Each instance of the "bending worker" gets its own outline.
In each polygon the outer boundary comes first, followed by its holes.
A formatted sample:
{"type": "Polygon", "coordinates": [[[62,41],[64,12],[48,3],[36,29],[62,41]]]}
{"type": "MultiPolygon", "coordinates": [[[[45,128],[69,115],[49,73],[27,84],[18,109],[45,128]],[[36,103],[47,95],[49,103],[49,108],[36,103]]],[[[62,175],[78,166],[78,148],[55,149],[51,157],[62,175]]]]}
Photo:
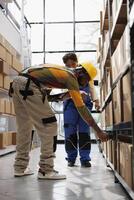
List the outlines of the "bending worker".
{"type": "MultiPolygon", "coordinates": [[[[91,149],[90,132],[90,128],[89,125],[85,122],[77,110],[72,99],[68,99],[64,101],[64,121],[65,141],[65,148],[67,155],[68,166],[72,168],[75,164],[75,162],[79,151],[81,166],[84,167],[91,167],[91,162],[90,164],[91,159],[90,155],[91,149]]],[[[84,77],[79,78],[79,87],[80,91],[85,91],[86,95],[84,102],[90,111],[91,111],[93,106],[93,102],[95,102],[95,107],[98,111],[99,107],[99,101],[97,97],[95,89],[93,84],[93,80],[97,74],[97,70],[96,69],[91,63],[87,62],[80,65],[87,70],[90,77],[89,81],[84,77]]],[[[63,60],[64,64],[69,68],[75,68],[79,66],[77,57],[75,53],[69,53],[64,55],[63,60]]]]}
{"type": "Polygon", "coordinates": [[[73,70],[67,69],[60,66],[49,64],[46,64],[28,68],[22,71],[14,80],[11,88],[9,93],[12,93],[16,116],[17,124],[17,154],[15,160],[14,168],[15,172],[14,176],[20,176],[29,175],[32,173],[26,170],[29,162],[29,155],[31,139],[31,131],[33,124],[41,140],[41,153],[39,165],[38,178],[41,179],[65,179],[66,176],[60,174],[54,170],[54,166],[53,159],[54,161],[53,144],[53,137],[57,135],[57,126],[56,119],[48,103],[47,98],[45,98],[45,88],[53,88],[68,89],[70,97],[71,97],[78,111],[84,120],[88,125],[93,127],[96,132],[98,136],[102,141],[106,141],[108,138],[107,134],[100,129],[93,118],[90,112],[84,103],[81,95],[79,89],[78,81],[81,74],[83,74],[89,81],[89,76],[88,72],[82,67],[77,70],[77,68],[73,70]]]}

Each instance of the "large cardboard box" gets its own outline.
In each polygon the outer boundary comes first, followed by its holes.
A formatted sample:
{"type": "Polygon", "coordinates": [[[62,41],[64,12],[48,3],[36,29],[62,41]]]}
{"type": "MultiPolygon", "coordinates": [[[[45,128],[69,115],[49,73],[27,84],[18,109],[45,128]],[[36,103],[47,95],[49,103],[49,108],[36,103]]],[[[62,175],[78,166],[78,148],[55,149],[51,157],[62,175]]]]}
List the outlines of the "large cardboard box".
{"type": "Polygon", "coordinates": [[[133,149],[132,145],[128,144],[125,146],[125,180],[130,187],[132,188],[132,158],[133,160],[132,155],[132,147],[133,149]]]}
{"type": "Polygon", "coordinates": [[[131,121],[132,119],[132,112],[131,99],[131,95],[130,80],[130,75],[131,75],[129,71],[123,78],[122,80],[123,90],[123,121],[126,122],[131,121]]]}
{"type": "Polygon", "coordinates": [[[12,145],[12,132],[8,132],[7,135],[7,145],[12,145]]]}
{"type": "Polygon", "coordinates": [[[132,145],[130,144],[124,143],[120,143],[120,174],[122,177],[131,188],[132,188],[132,145]]]}
{"type": "Polygon", "coordinates": [[[6,51],[6,61],[9,66],[12,66],[13,58],[13,56],[9,53],[11,52],[6,51]]]}
{"type": "Polygon", "coordinates": [[[5,61],[1,60],[0,61],[0,73],[5,74],[3,75],[8,75],[9,73],[9,66],[5,61]]]}
{"type": "Polygon", "coordinates": [[[6,60],[6,49],[2,46],[0,44],[0,59],[4,60],[5,62],[6,60]]]}
{"type": "Polygon", "coordinates": [[[115,81],[119,74],[123,72],[125,69],[127,64],[129,64],[130,60],[130,52],[129,35],[129,28],[127,25],[126,27],[122,37],[119,42],[115,51],[112,57],[111,58],[112,70],[113,82],[115,81]]]}
{"type": "Polygon", "coordinates": [[[21,71],[22,69],[22,65],[18,59],[17,60],[15,56],[13,56],[13,68],[17,70],[17,71],[21,71]]]}
{"type": "Polygon", "coordinates": [[[5,113],[5,100],[4,99],[0,99],[0,113],[5,113]]]}
{"type": "Polygon", "coordinates": [[[16,145],[16,137],[17,133],[16,132],[12,132],[12,144],[15,145],[16,145]]]}
{"type": "Polygon", "coordinates": [[[120,82],[118,82],[116,87],[114,88],[113,93],[113,102],[114,116],[114,124],[118,124],[121,123],[122,119],[121,107],[121,103],[120,88],[121,90],[120,86],[120,82]]]}
{"type": "Polygon", "coordinates": [[[0,88],[3,88],[4,86],[4,75],[0,73],[0,88]]]}
{"type": "Polygon", "coordinates": [[[6,147],[8,143],[8,137],[7,133],[0,133],[0,149],[2,149],[6,147]]]}
{"type": "Polygon", "coordinates": [[[10,83],[11,81],[9,76],[4,76],[4,87],[5,89],[9,89],[10,85],[10,83]]]}
{"type": "Polygon", "coordinates": [[[125,178],[125,143],[120,143],[120,175],[121,175],[124,180],[125,178]]]}

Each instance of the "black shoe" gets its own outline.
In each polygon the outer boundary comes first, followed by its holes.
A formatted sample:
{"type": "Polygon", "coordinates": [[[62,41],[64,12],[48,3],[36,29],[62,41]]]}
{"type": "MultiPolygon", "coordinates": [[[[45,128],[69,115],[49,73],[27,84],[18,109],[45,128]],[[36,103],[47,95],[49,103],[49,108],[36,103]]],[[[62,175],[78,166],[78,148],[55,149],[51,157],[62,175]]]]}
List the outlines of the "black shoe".
{"type": "Polygon", "coordinates": [[[75,163],[76,162],[71,161],[68,161],[68,166],[70,167],[74,167],[75,163]]]}
{"type": "Polygon", "coordinates": [[[91,167],[91,163],[88,161],[83,162],[81,163],[81,167],[91,167]]]}

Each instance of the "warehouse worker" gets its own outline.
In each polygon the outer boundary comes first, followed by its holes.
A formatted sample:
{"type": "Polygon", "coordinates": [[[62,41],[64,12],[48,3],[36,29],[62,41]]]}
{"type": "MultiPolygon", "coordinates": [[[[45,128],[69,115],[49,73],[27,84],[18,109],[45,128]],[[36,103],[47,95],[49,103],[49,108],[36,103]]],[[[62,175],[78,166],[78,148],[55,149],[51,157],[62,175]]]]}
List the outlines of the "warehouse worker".
{"type": "Polygon", "coordinates": [[[53,153],[53,137],[58,134],[56,130],[57,128],[56,119],[51,109],[45,96],[44,89],[47,88],[67,88],[70,96],[79,112],[88,125],[92,126],[96,132],[98,136],[102,141],[106,141],[108,138],[107,134],[102,131],[98,126],[92,117],[90,112],[83,102],[82,97],[80,93],[77,79],[79,78],[79,74],[83,74],[85,76],[89,79],[88,71],[87,71],[82,67],[78,70],[70,70],[56,65],[48,64],[44,64],[37,66],[28,68],[22,71],[18,77],[16,77],[14,81],[10,90],[10,93],[12,93],[16,116],[18,133],[17,134],[17,153],[14,166],[15,170],[15,176],[20,176],[29,175],[32,173],[29,171],[25,171],[28,165],[29,159],[29,155],[31,139],[31,133],[32,125],[34,125],[41,140],[41,153],[39,165],[40,167],[38,174],[38,179],[65,179],[66,176],[60,174],[54,170],[53,162],[54,158],[53,153]]]}
{"type": "MultiPolygon", "coordinates": [[[[81,166],[84,167],[91,167],[91,162],[90,164],[91,159],[90,156],[91,148],[90,133],[90,129],[88,125],[83,119],[80,115],[76,108],[72,99],[69,99],[64,101],[64,121],[65,141],[65,148],[67,155],[68,166],[72,168],[75,164],[76,159],[79,151],[81,166]]],[[[88,80],[84,77],[81,78],[81,81],[79,81],[79,87],[81,91],[85,91],[87,94],[86,99],[85,97],[84,102],[90,111],[91,111],[93,106],[93,102],[95,102],[95,106],[98,111],[99,107],[99,101],[96,94],[95,89],[93,84],[91,84],[91,80],[93,80],[97,73],[96,69],[92,64],[87,62],[88,63],[83,63],[82,65],[86,70],[86,67],[89,71],[90,77],[90,86],[88,80]]],[[[63,60],[64,64],[69,68],[76,68],[78,65],[78,61],[77,57],[75,53],[69,53],[64,55],[63,60]]]]}

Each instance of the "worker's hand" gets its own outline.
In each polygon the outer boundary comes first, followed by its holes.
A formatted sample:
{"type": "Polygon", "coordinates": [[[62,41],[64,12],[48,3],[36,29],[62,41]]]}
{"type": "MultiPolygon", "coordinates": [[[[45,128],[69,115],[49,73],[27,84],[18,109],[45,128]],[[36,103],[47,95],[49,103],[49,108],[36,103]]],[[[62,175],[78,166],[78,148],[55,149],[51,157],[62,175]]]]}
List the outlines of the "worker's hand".
{"type": "Polygon", "coordinates": [[[98,135],[98,136],[101,141],[104,142],[108,141],[109,138],[107,133],[103,131],[100,132],[96,134],[98,135]]]}
{"type": "Polygon", "coordinates": [[[85,100],[88,94],[84,91],[80,91],[83,101],[85,100]]]}
{"type": "Polygon", "coordinates": [[[95,108],[98,112],[100,108],[99,100],[97,100],[99,99],[95,100],[95,108]]]}

